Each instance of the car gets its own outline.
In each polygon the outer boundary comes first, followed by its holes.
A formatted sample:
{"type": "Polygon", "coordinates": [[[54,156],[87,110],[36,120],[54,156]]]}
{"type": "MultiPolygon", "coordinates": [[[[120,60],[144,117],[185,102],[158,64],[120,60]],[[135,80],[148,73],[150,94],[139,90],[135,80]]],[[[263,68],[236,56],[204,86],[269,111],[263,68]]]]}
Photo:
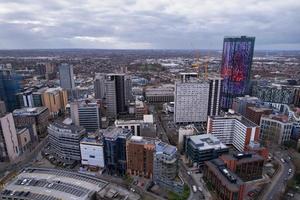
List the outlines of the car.
{"type": "Polygon", "coordinates": [[[289,175],[290,174],[292,173],[292,169],[290,168],[288,171],[289,175]]]}
{"type": "Polygon", "coordinates": [[[135,192],[135,189],[131,188],[129,189],[133,192],[135,192]]]}
{"type": "Polygon", "coordinates": [[[199,185],[198,189],[201,193],[203,191],[201,187],[199,185]]]}
{"type": "Polygon", "coordinates": [[[192,187],[194,193],[198,192],[197,191],[197,188],[194,184],[192,187]]]}
{"type": "Polygon", "coordinates": [[[285,163],[285,160],[282,158],[280,159],[282,163],[285,163]]]}
{"type": "Polygon", "coordinates": [[[249,193],[248,191],[248,196],[251,197],[252,197],[256,194],[255,193],[254,191],[250,191],[249,193]]]}
{"type": "Polygon", "coordinates": [[[188,171],[187,174],[190,175],[193,173],[190,171],[188,171]]]}

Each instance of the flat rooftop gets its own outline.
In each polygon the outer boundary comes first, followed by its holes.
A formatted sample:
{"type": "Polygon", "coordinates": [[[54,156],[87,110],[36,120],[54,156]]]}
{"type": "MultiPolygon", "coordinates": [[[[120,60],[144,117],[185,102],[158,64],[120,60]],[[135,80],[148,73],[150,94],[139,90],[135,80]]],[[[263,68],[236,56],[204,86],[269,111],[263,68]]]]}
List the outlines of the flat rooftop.
{"type": "Polygon", "coordinates": [[[34,168],[30,167],[25,169],[11,182],[4,188],[8,191],[17,191],[26,193],[28,192],[32,195],[32,199],[45,199],[54,200],[58,199],[71,200],[85,200],[90,199],[90,195],[96,192],[100,191],[108,185],[108,182],[102,180],[93,176],[67,171],[55,169],[41,168],[34,168]],[[43,198],[37,197],[41,195],[45,195],[47,197],[43,198]]]}
{"type": "Polygon", "coordinates": [[[38,115],[45,111],[46,110],[48,109],[45,107],[34,107],[32,108],[26,108],[16,109],[13,111],[13,115],[16,116],[33,116],[38,115]]]}
{"type": "Polygon", "coordinates": [[[62,123],[64,122],[57,121],[58,122],[54,122],[48,126],[51,126],[61,129],[71,130],[73,134],[73,132],[79,132],[84,130],[84,128],[83,127],[70,124],[70,125],[62,123]]]}
{"type": "Polygon", "coordinates": [[[196,135],[188,136],[186,137],[189,138],[192,143],[192,145],[196,148],[201,151],[204,150],[213,149],[217,150],[218,149],[225,149],[229,148],[218,139],[218,138],[211,134],[204,134],[200,135],[196,135]]]}
{"type": "Polygon", "coordinates": [[[238,114],[234,114],[226,113],[226,115],[222,116],[210,116],[211,119],[216,120],[220,120],[233,119],[237,120],[247,127],[258,127],[258,125],[246,118],[238,114]]]}
{"type": "Polygon", "coordinates": [[[115,127],[108,127],[108,128],[104,130],[103,135],[105,139],[114,140],[116,140],[118,138],[126,138],[130,136],[132,132],[130,131],[132,130],[126,129],[115,127]]]}
{"type": "Polygon", "coordinates": [[[238,176],[229,169],[228,168],[227,169],[225,164],[221,159],[217,158],[210,161],[205,161],[205,164],[209,169],[211,171],[216,175],[223,185],[231,191],[238,192],[241,185],[245,184],[244,183],[238,176]]]}

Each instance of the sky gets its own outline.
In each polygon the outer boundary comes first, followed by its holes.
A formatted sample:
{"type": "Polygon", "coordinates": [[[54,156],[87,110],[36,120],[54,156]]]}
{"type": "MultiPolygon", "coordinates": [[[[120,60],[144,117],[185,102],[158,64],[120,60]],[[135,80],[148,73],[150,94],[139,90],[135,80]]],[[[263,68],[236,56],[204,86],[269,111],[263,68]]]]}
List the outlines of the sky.
{"type": "Polygon", "coordinates": [[[244,35],[256,37],[255,49],[268,50],[300,50],[300,0],[5,0],[0,0],[0,49],[38,49],[61,48],[88,48],[111,49],[222,49],[224,36],[237,36],[244,35]]]}

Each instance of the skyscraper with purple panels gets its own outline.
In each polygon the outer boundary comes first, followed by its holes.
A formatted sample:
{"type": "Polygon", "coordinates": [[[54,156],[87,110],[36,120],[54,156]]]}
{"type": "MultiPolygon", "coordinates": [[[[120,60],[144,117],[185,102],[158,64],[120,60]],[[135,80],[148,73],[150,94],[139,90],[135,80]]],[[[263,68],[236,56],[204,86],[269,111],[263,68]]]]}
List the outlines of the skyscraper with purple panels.
{"type": "Polygon", "coordinates": [[[239,37],[224,37],[222,60],[221,71],[221,75],[223,79],[223,84],[221,94],[221,108],[226,111],[232,107],[233,99],[236,97],[243,96],[248,94],[250,85],[250,77],[253,54],[254,49],[255,37],[250,37],[243,36],[239,37]]]}

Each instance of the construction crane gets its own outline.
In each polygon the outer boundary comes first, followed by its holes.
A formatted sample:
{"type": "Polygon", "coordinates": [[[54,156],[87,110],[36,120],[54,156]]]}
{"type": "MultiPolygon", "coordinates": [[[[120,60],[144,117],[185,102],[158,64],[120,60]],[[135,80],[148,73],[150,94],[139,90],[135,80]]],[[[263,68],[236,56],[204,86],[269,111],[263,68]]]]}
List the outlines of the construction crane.
{"type": "MultiPolygon", "coordinates": [[[[196,50],[196,55],[195,53],[196,57],[195,55],[196,60],[192,65],[192,67],[197,69],[198,74],[200,75],[200,70],[201,66],[200,59],[200,51],[198,50],[196,50]]],[[[206,59],[206,61],[205,61],[203,66],[205,75],[204,76],[205,80],[209,79],[208,78],[208,72],[209,56],[209,52],[208,55],[206,59]]]]}

